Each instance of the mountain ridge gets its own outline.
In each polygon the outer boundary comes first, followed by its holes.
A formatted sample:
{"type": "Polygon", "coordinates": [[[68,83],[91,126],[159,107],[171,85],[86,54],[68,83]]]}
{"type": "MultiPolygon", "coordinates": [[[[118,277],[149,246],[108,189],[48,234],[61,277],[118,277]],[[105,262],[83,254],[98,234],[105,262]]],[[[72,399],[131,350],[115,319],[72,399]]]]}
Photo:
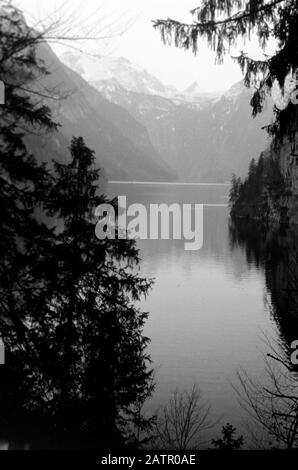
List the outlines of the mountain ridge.
{"type": "Polygon", "coordinates": [[[61,159],[67,150],[67,144],[73,136],[82,136],[85,140],[87,145],[95,151],[98,165],[102,168],[107,178],[134,179],[156,179],[175,180],[175,176],[171,171],[168,165],[162,160],[150,141],[147,129],[130,115],[127,110],[109,101],[97,90],[76,72],[61,62],[51,48],[45,44],[41,44],[38,50],[38,55],[44,62],[49,74],[41,79],[41,86],[48,90],[55,90],[59,83],[59,93],[65,98],[56,100],[49,99],[47,104],[52,108],[53,117],[61,126],[58,131],[37,139],[32,135],[28,137],[27,141],[30,148],[39,153],[43,153],[44,160],[50,161],[53,157],[61,159]],[[44,148],[44,152],[39,151],[44,148]]]}
{"type": "MultiPolygon", "coordinates": [[[[233,172],[245,177],[251,159],[259,154],[269,146],[269,140],[262,128],[271,122],[272,116],[272,109],[269,104],[263,113],[252,120],[250,104],[252,91],[244,87],[243,82],[237,82],[224,93],[203,93],[196,81],[182,92],[163,84],[143,68],[135,65],[125,58],[102,58],[88,69],[91,59],[69,53],[63,60],[89,78],[89,82],[107,101],[127,111],[132,118],[146,129],[153,148],[154,160],[163,166],[173,175],[170,180],[187,181],[224,182],[229,181],[233,172]]],[[[132,177],[118,175],[115,179],[123,179],[132,180],[132,177]]],[[[159,180],[163,179],[161,174],[159,180]]]]}

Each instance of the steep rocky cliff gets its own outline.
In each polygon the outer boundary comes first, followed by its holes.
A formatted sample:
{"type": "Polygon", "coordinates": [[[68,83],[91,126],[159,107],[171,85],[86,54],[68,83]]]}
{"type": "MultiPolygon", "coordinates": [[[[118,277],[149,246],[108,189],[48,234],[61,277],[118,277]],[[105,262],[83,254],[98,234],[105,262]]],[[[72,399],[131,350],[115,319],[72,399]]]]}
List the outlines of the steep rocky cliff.
{"type": "Polygon", "coordinates": [[[34,85],[35,89],[39,87],[41,93],[49,95],[55,99],[48,99],[47,103],[52,110],[54,119],[61,125],[58,132],[52,134],[39,136],[29,135],[27,139],[27,143],[38,159],[50,161],[54,158],[64,159],[67,146],[73,136],[82,136],[89,147],[95,150],[98,164],[103,170],[109,179],[172,181],[176,178],[174,173],[162,159],[151,143],[147,129],[122,107],[107,100],[101,93],[88,83],[77,73],[62,63],[46,43],[39,46],[39,57],[44,61],[46,69],[51,73],[34,85]]]}

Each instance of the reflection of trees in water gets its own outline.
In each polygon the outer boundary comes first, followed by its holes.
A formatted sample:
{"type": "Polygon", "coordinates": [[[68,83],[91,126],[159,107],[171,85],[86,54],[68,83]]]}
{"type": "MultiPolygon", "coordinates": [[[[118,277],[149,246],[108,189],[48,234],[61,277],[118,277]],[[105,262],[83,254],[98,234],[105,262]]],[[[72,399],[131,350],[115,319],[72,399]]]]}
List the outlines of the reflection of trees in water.
{"type": "Polygon", "coordinates": [[[257,265],[263,268],[265,273],[266,285],[269,296],[269,304],[271,308],[271,314],[278,327],[284,348],[288,351],[293,340],[298,339],[298,227],[284,228],[266,230],[257,224],[241,220],[230,223],[230,239],[232,248],[239,246],[245,250],[248,263],[257,265]]]}
{"type": "MultiPolygon", "coordinates": [[[[232,248],[239,246],[245,250],[248,263],[264,268],[270,312],[278,328],[280,340],[276,345],[271,338],[267,338],[267,356],[264,362],[264,375],[261,380],[250,377],[245,371],[239,371],[238,376],[240,387],[239,393],[242,404],[246,410],[258,423],[265,434],[261,434],[264,439],[264,447],[281,446],[290,449],[298,447],[298,409],[297,366],[291,363],[291,343],[298,338],[298,228],[294,227],[266,230],[254,223],[241,220],[230,222],[230,239],[232,248]]],[[[253,434],[256,442],[260,442],[260,436],[253,434]]]]}

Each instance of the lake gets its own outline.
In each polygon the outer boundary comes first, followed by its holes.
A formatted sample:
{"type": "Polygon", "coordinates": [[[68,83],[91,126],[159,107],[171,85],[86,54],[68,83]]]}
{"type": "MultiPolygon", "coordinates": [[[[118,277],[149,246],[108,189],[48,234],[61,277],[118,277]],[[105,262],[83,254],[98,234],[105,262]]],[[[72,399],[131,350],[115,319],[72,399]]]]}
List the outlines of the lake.
{"type": "Polygon", "coordinates": [[[241,368],[254,377],[262,378],[265,369],[264,358],[268,350],[264,335],[276,342],[280,337],[280,330],[272,312],[271,294],[266,278],[264,265],[248,255],[247,245],[233,241],[230,228],[229,211],[227,206],[229,186],[223,185],[142,184],[129,184],[113,182],[108,185],[109,196],[126,195],[128,203],[155,204],[159,203],[204,204],[204,243],[200,251],[184,251],[184,240],[167,241],[141,240],[137,241],[140,252],[142,275],[155,278],[155,284],[148,298],[142,302],[142,308],[150,313],[144,332],[151,340],[150,351],[155,371],[156,390],[148,406],[151,411],[166,404],[174,390],[190,389],[196,383],[212,407],[214,417],[219,419],[218,429],[228,421],[245,433],[244,422],[249,417],[240,405],[234,387],[239,386],[235,372],[241,368]]]}

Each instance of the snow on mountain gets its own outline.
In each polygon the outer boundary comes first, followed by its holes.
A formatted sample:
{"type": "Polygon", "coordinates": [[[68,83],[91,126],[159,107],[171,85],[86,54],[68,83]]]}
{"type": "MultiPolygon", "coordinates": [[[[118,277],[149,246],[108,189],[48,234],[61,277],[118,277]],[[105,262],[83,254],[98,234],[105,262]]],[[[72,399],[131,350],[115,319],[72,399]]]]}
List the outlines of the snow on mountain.
{"type": "Polygon", "coordinates": [[[224,93],[205,93],[196,81],[181,92],[172,87],[167,87],[141,67],[135,65],[126,59],[120,58],[103,57],[95,62],[83,56],[70,65],[71,56],[65,57],[71,67],[79,67],[92,85],[109,101],[124,108],[138,122],[147,129],[149,137],[162,162],[166,164],[181,181],[228,181],[233,171],[242,176],[246,174],[251,157],[257,157],[268,145],[266,134],[261,128],[271,121],[272,112],[269,108],[257,118],[252,120],[250,102],[253,92],[244,87],[243,82],[237,83],[224,93]]]}
{"type": "Polygon", "coordinates": [[[46,90],[55,89],[58,82],[60,94],[68,97],[60,101],[48,100],[54,118],[61,126],[56,134],[48,133],[44,139],[42,153],[40,149],[40,137],[28,136],[28,147],[33,153],[42,154],[41,158],[45,161],[52,161],[53,157],[59,160],[64,158],[67,153],[67,146],[72,136],[82,136],[89,147],[95,151],[97,164],[104,172],[108,179],[156,181],[173,181],[177,177],[163,160],[149,138],[148,130],[124,108],[107,99],[81,76],[73,70],[62,63],[47,44],[41,44],[38,50],[38,57],[43,60],[50,73],[42,78],[42,85],[46,90]]]}
{"type": "Polygon", "coordinates": [[[83,75],[88,82],[111,81],[115,84],[117,82],[120,86],[129,91],[139,93],[144,93],[152,95],[157,95],[167,97],[174,95],[179,92],[174,87],[166,86],[159,80],[144,69],[138,65],[131,62],[125,58],[121,57],[110,57],[102,56],[90,57],[86,55],[77,55],[72,52],[68,52],[63,55],[62,60],[69,66],[76,69],[76,71],[83,75]]]}
{"type": "Polygon", "coordinates": [[[194,81],[190,86],[186,88],[184,92],[186,94],[195,95],[200,95],[202,92],[201,88],[198,83],[198,82],[194,81]]]}
{"type": "Polygon", "coordinates": [[[71,68],[80,74],[90,83],[97,83],[97,88],[101,88],[101,81],[107,93],[109,87],[112,85],[114,92],[118,85],[124,90],[131,92],[158,96],[170,99],[177,104],[184,104],[191,107],[197,107],[201,108],[208,105],[213,101],[221,96],[221,93],[207,93],[202,90],[197,82],[192,83],[186,90],[180,91],[173,86],[169,85],[164,85],[159,79],[155,77],[142,67],[122,57],[97,56],[93,57],[68,51],[62,57],[63,62],[71,68]]]}
{"type": "Polygon", "coordinates": [[[247,169],[252,156],[258,156],[268,145],[266,134],[261,128],[271,121],[271,113],[269,109],[256,118],[252,120],[250,103],[252,92],[241,83],[236,84],[220,97],[212,96],[200,106],[184,99],[167,99],[160,96],[128,91],[113,81],[100,81],[92,83],[107,99],[123,107],[148,130],[150,140],[162,159],[171,167],[182,181],[228,181],[233,171],[242,176],[247,173],[247,169]]]}

